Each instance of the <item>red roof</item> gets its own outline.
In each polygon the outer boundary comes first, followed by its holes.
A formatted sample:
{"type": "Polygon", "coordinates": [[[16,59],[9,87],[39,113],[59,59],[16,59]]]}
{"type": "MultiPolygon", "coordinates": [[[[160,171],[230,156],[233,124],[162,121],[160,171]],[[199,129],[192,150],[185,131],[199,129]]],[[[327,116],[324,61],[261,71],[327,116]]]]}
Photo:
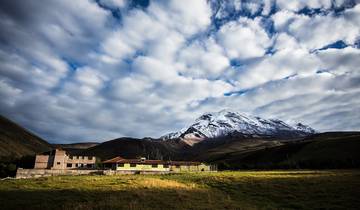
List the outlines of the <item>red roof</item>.
{"type": "Polygon", "coordinates": [[[155,160],[137,159],[125,159],[119,156],[105,161],[102,162],[105,163],[123,163],[142,164],[156,164],[173,165],[200,165],[201,163],[202,162],[184,161],[171,161],[155,160]]]}
{"type": "Polygon", "coordinates": [[[119,156],[105,161],[102,162],[105,163],[116,163],[121,160],[123,160],[125,159],[119,156]]]}

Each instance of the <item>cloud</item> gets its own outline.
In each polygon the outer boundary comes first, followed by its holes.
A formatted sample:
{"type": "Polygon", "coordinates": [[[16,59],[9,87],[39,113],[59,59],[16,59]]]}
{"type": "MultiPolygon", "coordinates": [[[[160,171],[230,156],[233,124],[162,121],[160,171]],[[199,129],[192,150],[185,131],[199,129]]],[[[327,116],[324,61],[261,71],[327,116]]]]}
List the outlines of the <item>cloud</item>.
{"type": "Polygon", "coordinates": [[[125,0],[100,0],[99,3],[104,6],[115,9],[118,8],[123,8],[127,6],[128,2],[125,0]]]}
{"type": "Polygon", "coordinates": [[[111,0],[89,1],[59,1],[51,0],[46,2],[6,0],[0,6],[0,87],[0,113],[12,119],[51,142],[103,141],[123,136],[143,137],[147,136],[158,137],[167,132],[182,128],[204,112],[215,111],[227,108],[273,118],[279,118],[291,123],[299,121],[309,124],[318,130],[360,130],[359,114],[359,49],[357,45],[360,35],[359,28],[360,8],[356,1],[297,1],[291,2],[267,0],[263,1],[151,1],[147,4],[139,5],[135,1],[111,0]],[[346,44],[338,49],[325,47],[341,40],[346,44]]]}
{"type": "Polygon", "coordinates": [[[195,42],[188,46],[183,49],[179,54],[179,61],[184,64],[184,68],[180,69],[180,72],[189,76],[200,78],[208,77],[211,78],[216,78],[220,76],[226,68],[230,67],[230,62],[229,58],[225,56],[224,49],[216,43],[214,39],[211,38],[204,41],[195,42]]]}
{"type": "Polygon", "coordinates": [[[236,22],[230,22],[223,26],[222,26],[217,35],[220,44],[224,47],[227,54],[230,58],[235,59],[247,59],[256,57],[260,57],[264,55],[267,47],[271,46],[271,41],[268,36],[264,29],[260,25],[260,19],[253,20],[245,18],[241,18],[236,22]]]}
{"type": "Polygon", "coordinates": [[[299,42],[310,50],[318,49],[335,42],[341,40],[348,44],[352,45],[358,38],[360,31],[358,24],[360,12],[360,5],[358,5],[353,8],[344,11],[343,15],[335,15],[334,11],[326,15],[319,14],[314,16],[309,16],[286,11],[280,11],[272,16],[273,18],[275,26],[278,30],[286,32],[295,37],[299,42]]]}

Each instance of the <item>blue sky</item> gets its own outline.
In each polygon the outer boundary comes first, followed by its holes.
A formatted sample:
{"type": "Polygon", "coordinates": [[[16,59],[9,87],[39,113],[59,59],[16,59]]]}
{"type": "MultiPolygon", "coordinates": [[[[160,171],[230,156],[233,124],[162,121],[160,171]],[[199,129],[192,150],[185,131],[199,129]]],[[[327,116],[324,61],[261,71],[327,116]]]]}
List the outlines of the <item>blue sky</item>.
{"type": "Polygon", "coordinates": [[[360,5],[358,0],[334,0],[290,1],[281,0],[249,1],[182,0],[178,1],[83,0],[75,1],[65,0],[33,1],[4,0],[0,7],[0,98],[0,114],[13,120],[51,142],[103,141],[123,136],[142,137],[148,136],[155,137],[183,128],[203,113],[227,109],[268,118],[279,118],[289,123],[302,122],[320,131],[343,130],[360,130],[360,5]]]}

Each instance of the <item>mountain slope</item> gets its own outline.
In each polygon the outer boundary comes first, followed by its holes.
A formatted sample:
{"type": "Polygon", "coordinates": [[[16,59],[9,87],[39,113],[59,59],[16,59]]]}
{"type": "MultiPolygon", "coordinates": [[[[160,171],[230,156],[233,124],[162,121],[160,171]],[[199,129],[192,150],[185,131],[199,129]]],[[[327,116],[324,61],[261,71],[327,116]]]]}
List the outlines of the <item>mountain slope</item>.
{"type": "Polygon", "coordinates": [[[19,158],[23,156],[29,155],[33,155],[37,153],[47,151],[52,148],[50,144],[44,140],[20,126],[6,118],[0,115],[0,160],[10,160],[19,158]]]}
{"type": "Polygon", "coordinates": [[[205,139],[217,138],[234,133],[245,135],[248,137],[268,137],[284,139],[297,138],[307,136],[316,132],[308,126],[299,123],[294,126],[289,125],[282,121],[277,119],[263,119],[259,117],[247,115],[235,112],[225,111],[219,111],[221,112],[208,113],[201,116],[190,126],[186,129],[165,135],[159,138],[164,139],[181,138],[188,141],[191,144],[197,143],[205,139]]]}
{"type": "Polygon", "coordinates": [[[51,144],[55,147],[59,147],[66,150],[67,149],[79,149],[79,150],[83,149],[87,149],[91,147],[93,147],[99,145],[99,143],[95,142],[80,142],[82,143],[78,143],[62,144],[51,144]]]}
{"type": "Polygon", "coordinates": [[[79,143],[63,144],[53,144],[51,145],[55,148],[60,148],[66,151],[70,154],[75,155],[79,154],[87,149],[96,146],[100,144],[96,142],[81,142],[83,143],[79,143]]]}
{"type": "Polygon", "coordinates": [[[128,138],[120,138],[109,141],[107,141],[93,147],[91,147],[81,152],[80,154],[85,155],[94,155],[99,157],[103,160],[112,158],[118,156],[128,158],[145,157],[155,159],[172,159],[172,160],[185,158],[185,154],[188,150],[189,146],[177,140],[162,141],[146,138],[144,139],[128,138]]]}
{"type": "MultiPolygon", "coordinates": [[[[292,141],[284,143],[278,146],[274,146],[244,151],[239,150],[235,151],[224,151],[224,148],[216,148],[212,151],[205,151],[201,159],[206,159],[219,164],[222,167],[227,169],[258,168],[335,168],[360,168],[360,140],[360,132],[328,132],[310,136],[300,141],[292,141]]],[[[233,145],[228,146],[233,147],[233,145]]]]}

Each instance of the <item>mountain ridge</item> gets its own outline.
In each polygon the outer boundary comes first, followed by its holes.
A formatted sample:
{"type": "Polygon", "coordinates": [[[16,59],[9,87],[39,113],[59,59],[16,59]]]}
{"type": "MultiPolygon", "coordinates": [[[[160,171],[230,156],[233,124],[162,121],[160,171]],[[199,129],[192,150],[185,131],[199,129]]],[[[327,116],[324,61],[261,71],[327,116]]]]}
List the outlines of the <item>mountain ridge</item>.
{"type": "MultiPolygon", "coordinates": [[[[93,143],[80,143],[57,145],[53,146],[61,146],[78,155],[94,155],[104,160],[118,156],[129,158],[146,157],[152,159],[201,161],[211,163],[219,164],[223,169],[260,168],[266,167],[271,168],[293,167],[304,168],[339,168],[360,167],[358,150],[360,145],[360,132],[353,132],[331,132],[311,134],[297,139],[282,139],[257,137],[250,134],[249,135],[234,133],[229,133],[225,136],[198,142],[192,145],[190,140],[177,138],[164,141],[158,139],[146,138],[141,139],[124,137],[104,142],[99,144],[93,143]]],[[[0,116],[0,162],[12,161],[28,156],[32,156],[38,153],[49,150],[53,148],[50,144],[13,122],[5,118],[0,116]],[[5,157],[9,159],[1,159],[5,157]]],[[[298,124],[301,129],[308,129],[306,125],[298,124]]],[[[29,163],[33,164],[34,159],[29,159],[29,163]]]]}
{"type": "Polygon", "coordinates": [[[243,113],[236,112],[225,110],[218,112],[212,112],[206,113],[197,118],[190,126],[179,131],[167,134],[160,137],[160,139],[166,140],[170,139],[179,138],[194,144],[206,139],[211,139],[220,137],[235,133],[249,137],[261,137],[290,138],[304,137],[316,133],[314,129],[309,126],[299,123],[293,126],[290,125],[279,119],[264,119],[257,116],[248,115],[243,113]]]}

